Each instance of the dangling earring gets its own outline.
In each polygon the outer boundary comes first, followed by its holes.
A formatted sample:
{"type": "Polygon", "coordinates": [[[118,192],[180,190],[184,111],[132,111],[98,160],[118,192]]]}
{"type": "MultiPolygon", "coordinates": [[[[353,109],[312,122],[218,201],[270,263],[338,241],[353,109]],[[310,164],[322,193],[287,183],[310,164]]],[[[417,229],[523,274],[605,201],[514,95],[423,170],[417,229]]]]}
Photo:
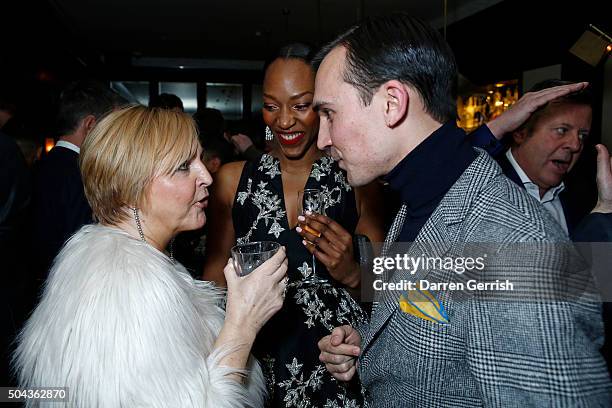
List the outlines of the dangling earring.
{"type": "Polygon", "coordinates": [[[144,242],[146,242],[141,223],[138,212],[138,208],[134,207],[132,209],[133,212],[136,225],[138,231],[141,239],[144,242]]]}
{"type": "MultiPolygon", "coordinates": [[[[138,213],[138,209],[136,207],[132,207],[132,209],[134,216],[135,221],[138,232],[142,241],[146,243],[146,240],[143,231],[140,218],[138,213]]],[[[171,262],[173,263],[175,262],[174,253],[174,239],[173,237],[170,241],[169,246],[169,257],[171,262]]]]}
{"type": "Polygon", "coordinates": [[[174,237],[170,240],[169,247],[169,254],[170,260],[173,264],[175,262],[174,253],[174,243],[175,239],[174,237]]]}
{"type": "Polygon", "coordinates": [[[269,126],[266,126],[265,131],[265,139],[268,141],[272,141],[273,139],[273,134],[269,126]]]}

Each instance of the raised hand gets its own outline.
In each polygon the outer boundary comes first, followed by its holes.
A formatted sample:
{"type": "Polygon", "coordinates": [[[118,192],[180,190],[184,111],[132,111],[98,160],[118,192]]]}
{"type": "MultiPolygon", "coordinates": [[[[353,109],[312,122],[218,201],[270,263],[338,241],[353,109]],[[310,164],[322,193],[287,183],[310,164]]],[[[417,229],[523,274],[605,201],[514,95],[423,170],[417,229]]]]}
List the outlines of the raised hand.
{"type": "Polygon", "coordinates": [[[244,153],[249,147],[253,145],[253,143],[249,136],[239,133],[231,136],[230,139],[231,142],[234,146],[240,153],[244,153]]]}
{"type": "Polygon", "coordinates": [[[525,94],[508,110],[493,120],[487,123],[487,126],[493,135],[499,140],[507,133],[514,131],[527,121],[532,114],[539,108],[549,102],[555,99],[570,93],[579,91],[588,86],[588,82],[581,82],[579,83],[557,86],[534,92],[529,92],[525,94]]]}
{"type": "Polygon", "coordinates": [[[596,146],[597,152],[597,176],[598,198],[597,204],[591,212],[612,213],[612,159],[607,149],[604,145],[600,144],[596,146]]]}

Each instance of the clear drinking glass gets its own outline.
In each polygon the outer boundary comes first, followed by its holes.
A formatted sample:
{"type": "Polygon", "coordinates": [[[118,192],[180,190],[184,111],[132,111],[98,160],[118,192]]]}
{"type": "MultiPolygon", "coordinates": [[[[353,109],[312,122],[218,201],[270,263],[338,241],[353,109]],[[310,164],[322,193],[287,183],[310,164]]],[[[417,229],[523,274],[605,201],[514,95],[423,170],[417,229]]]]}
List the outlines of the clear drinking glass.
{"type": "MultiPolygon", "coordinates": [[[[306,211],[320,214],[324,213],[324,203],[322,199],[322,195],[320,189],[307,189],[298,191],[298,213],[305,216],[306,211]]],[[[313,253],[312,258],[312,274],[302,282],[309,284],[321,284],[328,283],[328,281],[320,277],[316,274],[316,259],[313,253]]],[[[306,225],[300,225],[304,230],[309,233],[316,236],[320,236],[321,233],[306,225]]]]}
{"type": "Polygon", "coordinates": [[[246,276],[274,255],[280,248],[280,244],[272,241],[257,241],[250,243],[237,245],[231,248],[231,252],[235,270],[239,276],[246,276]]]}

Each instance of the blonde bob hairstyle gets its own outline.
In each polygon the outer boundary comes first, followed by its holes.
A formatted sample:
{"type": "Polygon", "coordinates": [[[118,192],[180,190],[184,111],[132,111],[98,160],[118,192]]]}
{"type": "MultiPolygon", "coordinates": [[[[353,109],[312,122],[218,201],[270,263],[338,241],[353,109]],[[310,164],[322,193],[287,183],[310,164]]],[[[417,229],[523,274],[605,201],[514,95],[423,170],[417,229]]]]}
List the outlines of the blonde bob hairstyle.
{"type": "Polygon", "coordinates": [[[200,149],[196,126],[192,118],[187,114],[159,108],[149,108],[139,105],[125,107],[110,113],[99,122],[90,133],[81,147],[80,164],[85,193],[93,212],[94,218],[102,224],[111,225],[127,220],[131,213],[129,209],[133,207],[146,208],[148,191],[152,180],[159,176],[172,174],[185,162],[192,159],[200,149]]]}

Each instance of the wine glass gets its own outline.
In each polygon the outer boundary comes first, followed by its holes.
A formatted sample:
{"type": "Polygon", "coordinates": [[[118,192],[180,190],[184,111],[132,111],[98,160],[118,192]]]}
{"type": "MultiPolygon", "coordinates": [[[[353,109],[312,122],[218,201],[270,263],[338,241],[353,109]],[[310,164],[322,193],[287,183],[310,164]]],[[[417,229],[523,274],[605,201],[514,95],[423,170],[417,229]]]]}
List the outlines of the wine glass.
{"type": "Polygon", "coordinates": [[[231,252],[235,270],[239,276],[246,276],[274,255],[280,248],[280,244],[273,241],[259,241],[245,244],[240,244],[232,247],[231,252]]]}
{"type": "MultiPolygon", "coordinates": [[[[312,213],[324,213],[324,203],[322,199],[322,195],[320,189],[307,189],[298,191],[298,213],[304,216],[308,210],[312,213]]],[[[328,281],[320,277],[316,274],[316,259],[314,253],[312,256],[312,274],[306,277],[303,282],[307,284],[321,284],[328,283],[328,281]]],[[[300,226],[307,232],[315,236],[320,237],[321,233],[304,224],[300,226]]]]}

